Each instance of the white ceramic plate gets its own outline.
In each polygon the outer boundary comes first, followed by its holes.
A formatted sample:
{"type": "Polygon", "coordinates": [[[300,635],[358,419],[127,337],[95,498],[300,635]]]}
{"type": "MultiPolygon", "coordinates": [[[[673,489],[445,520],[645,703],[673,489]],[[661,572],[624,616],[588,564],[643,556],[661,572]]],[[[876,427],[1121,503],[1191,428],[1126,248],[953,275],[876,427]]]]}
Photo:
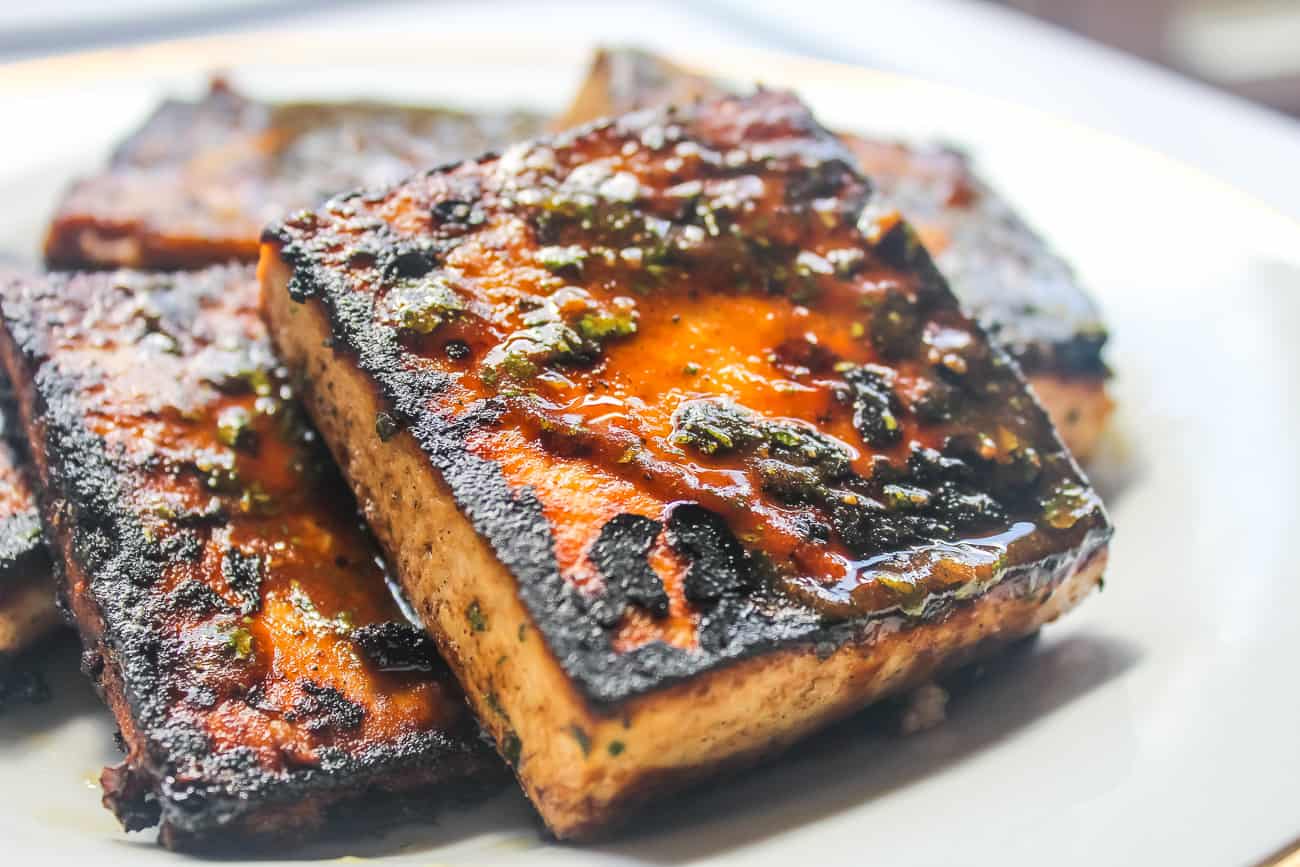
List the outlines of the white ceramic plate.
{"type": "MultiPolygon", "coordinates": [[[[676,798],[615,843],[585,849],[544,842],[521,795],[509,791],[480,807],[288,857],[365,856],[423,865],[554,864],[1120,864],[1249,865],[1300,838],[1300,569],[1293,544],[1300,524],[1300,227],[1208,177],[1127,144],[1012,105],[916,81],[777,55],[728,53],[682,59],[732,77],[796,88],[833,127],[952,139],[974,151],[985,173],[1075,262],[1112,323],[1117,413],[1109,443],[1093,469],[1118,527],[1105,592],[953,700],[946,726],[903,740],[856,719],[752,774],[676,798]]],[[[0,116],[10,119],[0,143],[0,246],[30,257],[61,183],[91,166],[166,93],[194,93],[211,66],[230,68],[242,87],[263,96],[374,96],[479,105],[560,107],[582,74],[588,46],[439,44],[396,35],[387,40],[218,39],[0,67],[0,116]]],[[[75,651],[55,651],[57,702],[0,718],[0,864],[174,863],[185,859],[154,847],[151,834],[123,835],[99,804],[94,780],[102,764],[115,760],[110,718],[75,674],[75,651]]]]}

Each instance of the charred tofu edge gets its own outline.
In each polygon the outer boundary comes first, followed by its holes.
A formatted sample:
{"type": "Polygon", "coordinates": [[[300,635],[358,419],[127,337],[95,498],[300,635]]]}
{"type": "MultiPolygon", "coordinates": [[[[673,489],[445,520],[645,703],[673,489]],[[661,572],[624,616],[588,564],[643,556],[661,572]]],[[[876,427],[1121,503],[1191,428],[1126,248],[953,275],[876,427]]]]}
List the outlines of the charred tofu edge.
{"type": "Polygon", "coordinates": [[[498,776],[496,763],[472,733],[463,738],[434,730],[370,746],[365,752],[332,757],[327,766],[293,768],[279,775],[252,763],[224,779],[177,779],[177,765],[197,750],[188,731],[170,727],[154,654],[155,637],[130,601],[132,586],[148,586],[158,568],[144,555],[145,535],[136,515],[126,508],[119,477],[101,439],[85,427],[79,383],[48,365],[48,337],[30,307],[9,297],[13,281],[3,288],[4,327],[0,329],[0,360],[14,387],[22,424],[31,443],[37,480],[37,499],[56,561],[55,574],[84,647],[82,666],[113,714],[127,753],[124,763],[103,771],[104,804],[129,831],[160,824],[160,842],[175,850],[209,850],[301,841],[335,818],[349,816],[357,805],[396,796],[448,799],[489,791],[498,776]],[[89,559],[100,560],[100,568],[88,569],[89,559]]]}

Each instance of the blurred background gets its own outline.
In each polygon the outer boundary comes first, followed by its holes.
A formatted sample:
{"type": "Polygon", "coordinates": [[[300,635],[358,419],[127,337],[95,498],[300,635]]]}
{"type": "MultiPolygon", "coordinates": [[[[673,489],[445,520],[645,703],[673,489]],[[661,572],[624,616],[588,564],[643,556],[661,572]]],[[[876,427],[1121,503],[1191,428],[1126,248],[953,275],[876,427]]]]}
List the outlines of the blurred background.
{"type": "MultiPolygon", "coordinates": [[[[1300,0],[950,0],[953,6],[1002,5],[1285,112],[1300,116],[1300,0]]],[[[147,40],[282,25],[290,19],[310,20],[368,11],[376,15],[465,13],[467,5],[486,15],[499,8],[503,27],[518,19],[505,11],[525,4],[540,10],[551,4],[538,0],[531,4],[482,2],[347,2],[340,0],[45,0],[39,3],[10,2],[0,4],[0,59],[26,57],[147,40]]],[[[815,3],[810,5],[834,16],[833,7],[860,14],[869,6],[874,16],[908,16],[911,0],[881,4],[864,0],[845,4],[815,3]]],[[[737,14],[737,3],[705,2],[649,4],[667,9],[689,5],[692,12],[737,14]]],[[[645,3],[587,3],[605,16],[618,17],[620,7],[646,7],[645,3]]],[[[871,57],[873,27],[859,29],[863,53],[871,57]]]]}
{"type": "Polygon", "coordinates": [[[1138,56],[1160,63],[1248,98],[1300,117],[1300,0],[1001,0],[1004,4],[1138,56]]]}

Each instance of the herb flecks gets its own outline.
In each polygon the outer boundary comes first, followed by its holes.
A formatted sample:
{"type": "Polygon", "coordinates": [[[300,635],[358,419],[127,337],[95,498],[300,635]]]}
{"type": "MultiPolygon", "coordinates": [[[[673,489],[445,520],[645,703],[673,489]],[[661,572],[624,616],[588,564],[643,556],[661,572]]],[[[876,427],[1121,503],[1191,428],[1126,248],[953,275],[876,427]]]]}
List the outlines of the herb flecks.
{"type": "Polygon", "coordinates": [[[485,632],[488,628],[488,622],[484,613],[478,600],[474,600],[467,606],[466,613],[466,617],[471,629],[475,632],[485,632]]]}
{"type": "Polygon", "coordinates": [[[874,366],[852,367],[843,373],[853,411],[853,424],[865,443],[877,447],[893,445],[901,439],[902,431],[898,415],[899,403],[892,390],[893,373],[887,368],[874,366]]]}
{"type": "Polygon", "coordinates": [[[245,626],[240,625],[230,629],[226,635],[226,649],[233,654],[235,658],[241,661],[246,661],[253,658],[255,651],[255,642],[252,632],[245,626]]]}
{"type": "Polygon", "coordinates": [[[420,335],[428,335],[445,323],[464,312],[465,303],[445,277],[437,272],[417,278],[401,279],[385,296],[380,307],[380,316],[386,323],[404,333],[420,335]]]}
{"type": "Polygon", "coordinates": [[[485,355],[480,375],[491,385],[507,381],[524,384],[552,366],[582,367],[590,365],[600,357],[603,347],[611,341],[629,337],[637,332],[637,316],[635,300],[619,296],[604,304],[595,301],[587,291],[575,286],[567,286],[538,302],[536,307],[523,315],[522,322],[525,327],[509,335],[485,355]]]}

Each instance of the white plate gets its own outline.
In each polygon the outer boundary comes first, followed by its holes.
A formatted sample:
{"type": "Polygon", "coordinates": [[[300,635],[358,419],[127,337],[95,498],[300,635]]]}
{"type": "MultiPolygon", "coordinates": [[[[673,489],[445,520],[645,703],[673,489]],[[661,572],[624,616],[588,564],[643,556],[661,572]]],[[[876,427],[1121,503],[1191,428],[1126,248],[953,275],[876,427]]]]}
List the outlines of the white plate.
{"type": "MultiPolygon", "coordinates": [[[[725,53],[683,59],[730,76],[796,88],[832,127],[949,138],[972,149],[987,175],[1071,258],[1104,307],[1115,336],[1109,352],[1119,408],[1109,442],[1094,471],[1118,527],[1105,592],[952,702],[948,724],[908,740],[887,736],[859,718],[749,775],[676,798],[616,843],[581,849],[543,841],[521,796],[511,791],[472,811],[446,811],[430,823],[293,855],[383,857],[410,864],[983,864],[1253,864],[1300,837],[1300,569],[1293,544],[1300,524],[1300,227],[1208,177],[1130,145],[1012,105],[916,81],[777,55],[725,53]]],[[[233,69],[237,82],[259,95],[415,98],[475,105],[525,103],[559,108],[582,74],[587,46],[443,45],[397,35],[387,40],[217,39],[0,67],[0,115],[11,120],[0,142],[0,245],[30,257],[60,184],[91,165],[165,93],[192,93],[213,64],[233,69]],[[348,66],[322,66],[330,57],[347,57],[348,66]]],[[[114,756],[110,718],[71,672],[57,683],[57,703],[0,719],[0,863],[171,863],[184,859],[153,847],[151,834],[123,835],[99,804],[93,778],[114,756]]]]}

